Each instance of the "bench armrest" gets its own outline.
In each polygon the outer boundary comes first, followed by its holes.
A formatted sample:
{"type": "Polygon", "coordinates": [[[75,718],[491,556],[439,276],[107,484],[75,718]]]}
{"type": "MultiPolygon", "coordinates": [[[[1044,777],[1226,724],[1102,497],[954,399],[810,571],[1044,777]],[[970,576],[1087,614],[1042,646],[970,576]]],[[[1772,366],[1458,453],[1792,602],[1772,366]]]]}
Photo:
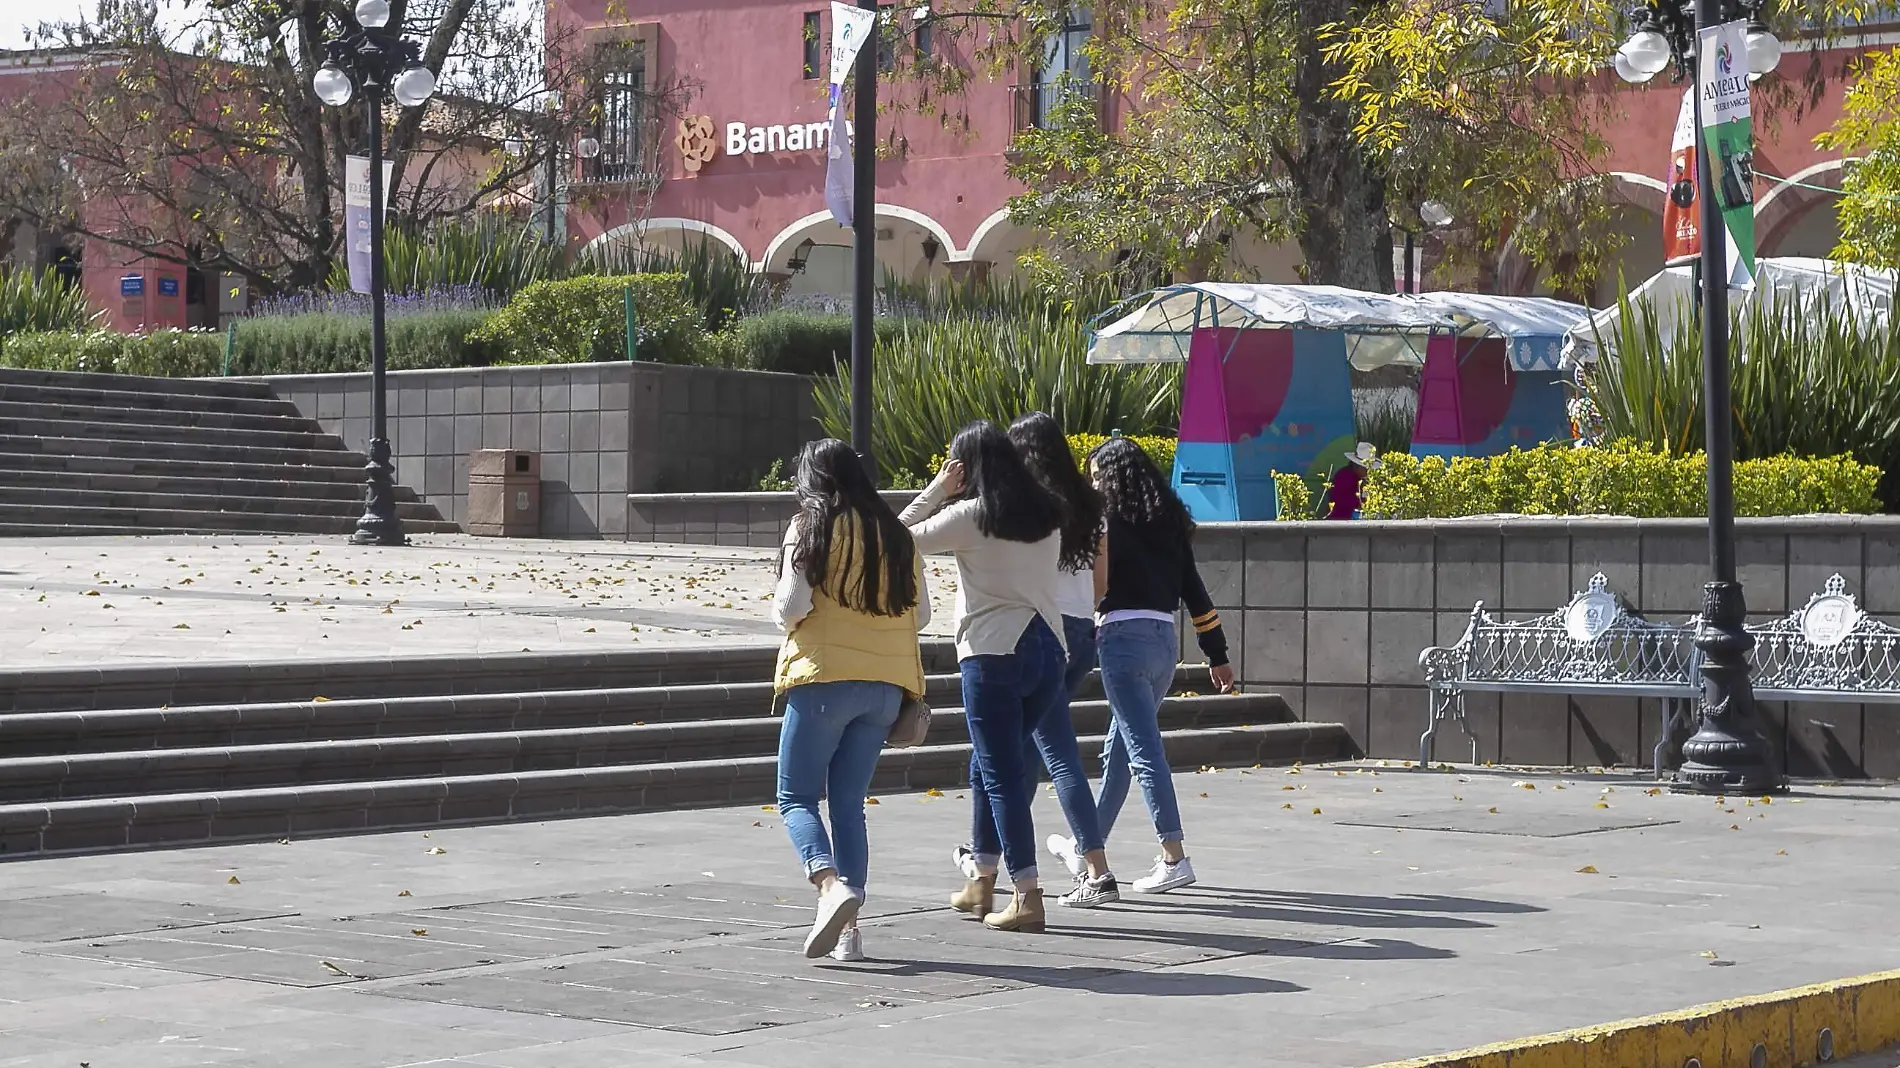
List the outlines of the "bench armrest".
{"type": "Polygon", "coordinates": [[[1428,647],[1419,654],[1419,665],[1424,673],[1428,686],[1462,678],[1470,649],[1461,644],[1453,647],[1428,647]]]}

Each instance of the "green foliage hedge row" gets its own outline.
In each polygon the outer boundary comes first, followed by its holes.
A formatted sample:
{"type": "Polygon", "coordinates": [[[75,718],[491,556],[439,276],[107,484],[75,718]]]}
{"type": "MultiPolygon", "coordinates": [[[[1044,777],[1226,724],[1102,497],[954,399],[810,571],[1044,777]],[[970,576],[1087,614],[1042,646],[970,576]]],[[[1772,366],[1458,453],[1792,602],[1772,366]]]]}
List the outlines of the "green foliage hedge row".
{"type": "MultiPolygon", "coordinates": [[[[1492,514],[1690,517],[1706,515],[1706,455],[1700,452],[1675,457],[1626,442],[1603,448],[1538,448],[1489,457],[1415,457],[1403,454],[1388,455],[1369,475],[1362,491],[1362,517],[1370,519],[1417,519],[1492,514]]],[[[1880,469],[1843,456],[1821,458],[1781,457],[1739,461],[1734,470],[1736,513],[1741,516],[1802,515],[1820,513],[1870,514],[1879,511],[1880,469]]]]}
{"type": "Polygon", "coordinates": [[[625,290],[632,286],[635,306],[636,356],[642,360],[671,363],[699,363],[705,337],[698,309],[689,301],[683,274],[634,274],[614,276],[587,276],[529,284],[471,335],[477,343],[494,346],[503,362],[517,364],[590,362],[607,362],[626,359],[625,290]]]}
{"type": "Polygon", "coordinates": [[[22,333],[0,341],[0,366],[44,370],[96,372],[161,377],[212,377],[221,373],[225,344],[224,335],[212,332],[165,329],[141,335],[120,334],[107,331],[22,333]]]}

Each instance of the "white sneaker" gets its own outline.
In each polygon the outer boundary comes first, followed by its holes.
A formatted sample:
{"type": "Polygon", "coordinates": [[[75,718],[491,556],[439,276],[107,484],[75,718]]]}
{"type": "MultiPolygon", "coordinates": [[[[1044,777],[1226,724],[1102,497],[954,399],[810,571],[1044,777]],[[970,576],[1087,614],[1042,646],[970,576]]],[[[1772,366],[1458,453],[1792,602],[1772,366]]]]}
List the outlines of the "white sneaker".
{"type": "Polygon", "coordinates": [[[1163,857],[1157,857],[1154,866],[1149,874],[1134,881],[1132,885],[1135,890],[1142,893],[1158,894],[1189,886],[1197,881],[1189,858],[1184,857],[1179,861],[1171,863],[1163,857]]]}
{"type": "Polygon", "coordinates": [[[953,851],[953,864],[967,881],[975,881],[981,876],[972,850],[967,845],[957,845],[953,851]]]}
{"type": "Polygon", "coordinates": [[[861,962],[866,959],[862,949],[862,942],[860,929],[854,925],[844,930],[836,946],[829,955],[832,959],[842,962],[861,962]]]}
{"type": "Polygon", "coordinates": [[[1121,900],[1116,878],[1110,873],[1098,879],[1079,878],[1071,891],[1060,898],[1059,903],[1066,907],[1082,909],[1095,908],[1121,900]]]}
{"type": "Polygon", "coordinates": [[[1087,864],[1083,856],[1076,851],[1074,838],[1052,833],[1046,840],[1046,846],[1050,852],[1063,862],[1072,876],[1079,880],[1086,876],[1087,864]]]}
{"type": "Polygon", "coordinates": [[[814,924],[804,943],[804,954],[809,959],[820,958],[830,953],[838,945],[841,933],[848,928],[858,915],[862,902],[855,892],[844,883],[837,883],[825,894],[821,895],[814,924]]]}

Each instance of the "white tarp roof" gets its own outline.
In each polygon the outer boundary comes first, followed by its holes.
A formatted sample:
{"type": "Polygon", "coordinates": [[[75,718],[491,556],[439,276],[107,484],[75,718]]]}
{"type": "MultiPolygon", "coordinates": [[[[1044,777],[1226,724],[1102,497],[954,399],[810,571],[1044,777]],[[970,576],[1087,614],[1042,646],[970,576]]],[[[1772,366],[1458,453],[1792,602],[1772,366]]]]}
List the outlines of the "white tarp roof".
{"type": "MultiPolygon", "coordinates": [[[[1858,317],[1883,320],[1891,309],[1898,276],[1893,271],[1840,261],[1801,257],[1759,258],[1755,286],[1746,290],[1730,288],[1731,302],[1825,301],[1858,317]]],[[[1652,306],[1663,337],[1670,336],[1684,316],[1693,315],[1697,298],[1693,266],[1668,267],[1629,293],[1631,307],[1652,306]]],[[[1599,337],[1604,351],[1615,352],[1620,325],[1619,309],[1614,306],[1594,313],[1566,337],[1562,352],[1566,367],[1597,359],[1599,337]]]]}
{"type": "Polygon", "coordinates": [[[1510,339],[1513,364],[1521,369],[1556,368],[1560,340],[1589,316],[1587,307],[1552,299],[1444,292],[1410,295],[1373,293],[1334,286],[1205,282],[1160,288],[1119,306],[1092,334],[1088,357],[1090,363],[1156,363],[1185,361],[1192,331],[1200,327],[1291,328],[1342,331],[1352,336],[1348,348],[1350,362],[1364,370],[1395,363],[1422,363],[1426,338],[1437,333],[1510,339]]]}

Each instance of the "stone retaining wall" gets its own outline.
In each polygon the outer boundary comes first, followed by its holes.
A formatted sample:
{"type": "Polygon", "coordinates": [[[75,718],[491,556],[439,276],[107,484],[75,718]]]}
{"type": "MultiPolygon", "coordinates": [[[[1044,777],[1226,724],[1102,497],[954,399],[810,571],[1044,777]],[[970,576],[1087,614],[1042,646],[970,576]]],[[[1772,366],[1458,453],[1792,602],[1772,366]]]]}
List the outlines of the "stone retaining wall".
{"type": "MultiPolygon", "coordinates": [[[[1240,678],[1249,690],[1279,692],[1305,720],[1344,722],[1368,755],[1414,759],[1427,708],[1418,652],[1459,639],[1478,600],[1511,619],[1546,613],[1565,603],[1600,570],[1616,593],[1654,620],[1680,620],[1698,611],[1708,574],[1706,524],[1699,520],[1511,518],[1397,522],[1204,524],[1196,548],[1209,591],[1222,613],[1240,678]]],[[[1770,619],[1802,605],[1837,571],[1868,612],[1900,623],[1900,516],[1738,520],[1738,560],[1752,621],[1770,619]]],[[[1647,764],[1660,727],[1659,702],[1629,698],[1573,698],[1473,693],[1467,700],[1484,761],[1573,765],[1647,764]]],[[[1794,776],[1900,777],[1900,705],[1764,704],[1765,728],[1794,776]]],[[[629,539],[757,546],[777,544],[792,510],[789,494],[637,495],[629,499],[629,539]]],[[[1465,743],[1454,727],[1437,735],[1440,755],[1461,760],[1465,743]]],[[[1184,636],[1184,657],[1199,661],[1190,636],[1184,636]]],[[[899,507],[911,495],[892,493],[899,507]]]]}
{"type": "MultiPolygon", "coordinates": [[[[399,482],[409,486],[459,524],[466,521],[468,453],[476,449],[517,449],[541,453],[543,486],[541,534],[553,537],[624,537],[629,492],[739,489],[756,483],[776,458],[788,460],[819,432],[810,381],[802,376],[645,363],[616,363],[399,371],[388,373],[390,433],[399,482]]],[[[355,450],[366,451],[370,425],[370,374],[267,376],[263,380],[355,450]]]]}

